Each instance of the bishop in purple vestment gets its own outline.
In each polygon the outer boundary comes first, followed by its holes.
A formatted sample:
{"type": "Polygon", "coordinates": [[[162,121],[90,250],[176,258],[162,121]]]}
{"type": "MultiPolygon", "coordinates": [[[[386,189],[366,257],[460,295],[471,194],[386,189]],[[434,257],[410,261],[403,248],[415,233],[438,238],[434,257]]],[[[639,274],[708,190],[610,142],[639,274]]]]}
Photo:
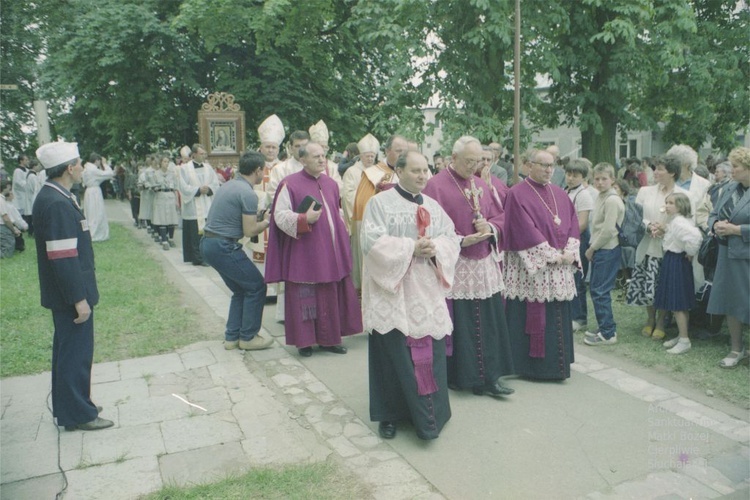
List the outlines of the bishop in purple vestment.
{"type": "Polygon", "coordinates": [[[515,392],[501,382],[500,377],[514,374],[510,343],[501,292],[504,288],[498,246],[504,221],[502,205],[490,186],[474,174],[480,164],[482,149],[481,143],[473,137],[463,136],[453,146],[452,165],[434,176],[428,183],[423,193],[436,200],[451,218],[462,243],[453,286],[448,296],[454,322],[453,335],[453,354],[448,361],[448,382],[453,389],[472,390],[477,395],[505,396],[515,392]]]}
{"type": "Polygon", "coordinates": [[[516,372],[523,377],[534,379],[558,380],[570,378],[570,364],[574,361],[570,303],[576,293],[574,273],[580,265],[579,250],[579,227],[576,211],[567,194],[560,188],[550,183],[554,167],[553,155],[545,151],[535,151],[530,156],[530,172],[528,177],[510,189],[505,205],[505,226],[503,230],[503,243],[505,252],[504,273],[507,300],[506,309],[516,372]]]}
{"type": "Polygon", "coordinates": [[[272,223],[270,227],[265,278],[267,283],[284,282],[286,286],[285,301],[285,329],[286,343],[298,347],[301,356],[311,356],[313,345],[317,344],[323,350],[340,354],[346,353],[346,348],[341,345],[341,337],[362,332],[362,321],[360,305],[351,280],[352,260],[348,233],[339,212],[339,190],[336,182],[324,174],[327,164],[325,154],[319,145],[311,143],[299,150],[304,169],[285,178],[279,186],[274,199],[272,223]],[[305,211],[301,207],[306,197],[313,197],[315,201],[305,211]]]}

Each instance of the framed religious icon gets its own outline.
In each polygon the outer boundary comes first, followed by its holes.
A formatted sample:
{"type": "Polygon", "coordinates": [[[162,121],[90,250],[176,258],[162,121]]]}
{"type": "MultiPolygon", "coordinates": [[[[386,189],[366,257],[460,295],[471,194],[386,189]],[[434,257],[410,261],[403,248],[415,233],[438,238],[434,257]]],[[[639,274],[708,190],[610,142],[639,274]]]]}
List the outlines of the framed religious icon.
{"type": "Polygon", "coordinates": [[[235,103],[233,94],[221,93],[209,94],[207,101],[198,113],[199,135],[199,141],[206,149],[209,161],[213,166],[226,165],[236,165],[245,148],[245,112],[241,110],[239,104],[235,103]]]}
{"type": "Polygon", "coordinates": [[[209,120],[209,132],[210,154],[237,154],[237,121],[209,120]]]}

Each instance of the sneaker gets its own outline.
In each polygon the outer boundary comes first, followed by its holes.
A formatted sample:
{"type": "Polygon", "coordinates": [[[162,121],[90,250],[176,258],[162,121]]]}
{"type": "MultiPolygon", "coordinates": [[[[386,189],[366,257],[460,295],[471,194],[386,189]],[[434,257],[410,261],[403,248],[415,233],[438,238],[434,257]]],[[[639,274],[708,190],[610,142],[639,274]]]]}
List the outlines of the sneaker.
{"type": "Polygon", "coordinates": [[[669,348],[666,352],[670,354],[683,354],[691,349],[691,343],[689,340],[686,342],[682,342],[678,341],[676,345],[670,349],[669,348]]]}
{"type": "Polygon", "coordinates": [[[170,246],[168,242],[162,242],[162,246],[163,250],[169,250],[170,248],[170,246]]]}
{"type": "Polygon", "coordinates": [[[273,344],[273,339],[263,337],[258,333],[254,338],[249,341],[239,340],[239,348],[242,350],[261,350],[265,349],[269,347],[273,344]]]}
{"type": "Polygon", "coordinates": [[[575,332],[583,329],[587,327],[586,323],[582,323],[574,320],[573,322],[572,320],[572,330],[575,332]]]}
{"type": "Polygon", "coordinates": [[[224,342],[224,346],[225,350],[233,350],[238,348],[239,344],[239,340],[229,341],[225,340],[224,342]]]}
{"type": "Polygon", "coordinates": [[[595,336],[591,337],[587,337],[584,339],[584,343],[591,346],[606,345],[612,345],[617,343],[617,337],[615,333],[611,338],[607,339],[602,336],[600,332],[595,335],[595,336]]]}
{"type": "Polygon", "coordinates": [[[172,241],[171,238],[169,241],[168,239],[168,244],[171,248],[175,248],[176,246],[176,244],[173,239],[172,241]]]}
{"type": "Polygon", "coordinates": [[[668,348],[673,348],[678,343],[679,339],[679,337],[675,337],[675,338],[663,342],[663,347],[668,348]]]}
{"type": "Polygon", "coordinates": [[[599,332],[595,332],[585,331],[584,334],[586,338],[590,338],[597,337],[599,334],[599,332]]]}

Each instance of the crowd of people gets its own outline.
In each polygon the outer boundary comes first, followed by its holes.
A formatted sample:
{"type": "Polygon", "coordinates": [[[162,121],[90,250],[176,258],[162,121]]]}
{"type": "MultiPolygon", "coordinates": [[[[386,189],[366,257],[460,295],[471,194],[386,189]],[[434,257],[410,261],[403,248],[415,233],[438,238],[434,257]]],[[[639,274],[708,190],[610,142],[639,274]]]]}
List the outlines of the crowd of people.
{"type": "MultiPolygon", "coordinates": [[[[538,380],[565,380],[574,359],[574,332],[580,331],[587,346],[616,345],[618,333],[611,298],[619,276],[625,276],[628,304],[645,307],[643,335],[663,342],[668,354],[683,354],[691,348],[689,318],[698,290],[712,282],[708,313],[727,317],[732,349],[719,365],[730,369],[747,357],[742,337],[742,325],[750,323],[750,150],[739,147],[698,176],[698,155],[686,145],[675,146],[662,156],[641,161],[630,157],[619,170],[607,163],[593,165],[586,158],[562,159],[556,146],[524,152],[517,176],[498,143],[484,145],[468,134],[455,141],[449,155],[435,155],[432,167],[409,138],[393,134],[382,145],[371,133],[349,145],[338,163],[329,160],[328,131],[323,121],[289,135],[286,160],[279,154],[286,135],[281,120],[272,114],[258,128],[260,147],[241,155],[237,169],[212,168],[203,145],[184,147],[177,158],[158,153],[125,168],[123,192],[130,200],[135,226],[148,229],[165,251],[175,246],[174,229],[181,225],[183,262],[214,267],[232,292],[224,340],[225,349],[259,350],[273,344],[260,334],[263,306],[269,294],[277,297],[276,319],[284,323],[286,342],[305,358],[319,351],[346,355],[343,337],[363,332],[369,334],[370,413],[383,438],[394,438],[399,422],[410,421],[421,439],[435,439],[450,416],[449,389],[496,397],[510,397],[509,375],[538,380]],[[695,257],[706,238],[716,238],[719,254],[714,267],[704,269],[695,257]],[[669,317],[677,323],[678,336],[666,340],[665,328],[669,317]],[[594,321],[589,321],[586,293],[590,293],[594,321]]],[[[93,153],[79,175],[70,155],[65,182],[83,181],[88,239],[108,238],[100,183],[116,175],[103,158],[93,153]]],[[[37,239],[38,250],[52,260],[62,257],[37,239]]],[[[79,428],[91,420],[79,420],[71,426],[79,428]]],[[[90,418],[89,399],[84,415],[90,418]]]]}

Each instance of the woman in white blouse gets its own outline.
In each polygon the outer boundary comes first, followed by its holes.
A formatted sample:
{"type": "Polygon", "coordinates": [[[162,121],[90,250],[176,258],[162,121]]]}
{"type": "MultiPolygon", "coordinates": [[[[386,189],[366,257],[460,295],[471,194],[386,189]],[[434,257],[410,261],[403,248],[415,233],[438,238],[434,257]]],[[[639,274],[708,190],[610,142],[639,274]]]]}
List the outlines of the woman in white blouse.
{"type": "Polygon", "coordinates": [[[664,253],[662,246],[663,238],[666,230],[667,216],[664,209],[666,197],[673,193],[688,193],[674,184],[681,174],[681,165],[676,159],[669,157],[661,157],[654,160],[656,165],[654,173],[655,185],[642,187],[639,191],[635,202],[643,206],[643,223],[646,228],[646,233],[636,249],[635,266],[627,291],[627,304],[638,306],[646,306],[647,314],[646,323],[641,332],[645,336],[649,336],[659,340],[663,339],[665,334],[663,330],[655,328],[656,322],[656,310],[653,305],[656,285],[660,266],[664,253]]]}

